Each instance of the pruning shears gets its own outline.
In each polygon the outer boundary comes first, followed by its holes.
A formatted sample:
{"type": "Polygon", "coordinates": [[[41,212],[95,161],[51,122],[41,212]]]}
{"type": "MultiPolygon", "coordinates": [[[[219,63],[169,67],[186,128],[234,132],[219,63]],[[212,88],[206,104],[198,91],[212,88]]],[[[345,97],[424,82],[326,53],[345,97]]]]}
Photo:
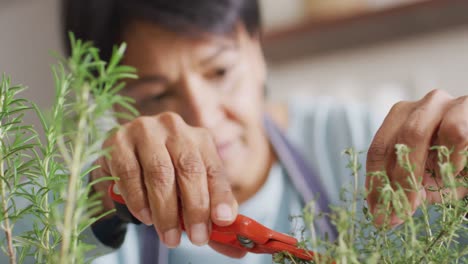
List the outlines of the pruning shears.
{"type": "MultiPolygon", "coordinates": [[[[273,254],[282,252],[286,252],[302,260],[313,260],[316,255],[313,251],[299,248],[297,239],[293,237],[270,229],[250,218],[246,216],[239,214],[234,222],[228,226],[218,226],[213,223],[210,240],[254,253],[261,254],[273,254]]],[[[117,186],[114,181],[109,187],[108,192],[115,205],[117,211],[117,215],[124,220],[138,224],[141,222],[133,216],[128,209],[122,196],[121,196],[117,186]]],[[[182,223],[182,229],[185,229],[182,223]]]]}

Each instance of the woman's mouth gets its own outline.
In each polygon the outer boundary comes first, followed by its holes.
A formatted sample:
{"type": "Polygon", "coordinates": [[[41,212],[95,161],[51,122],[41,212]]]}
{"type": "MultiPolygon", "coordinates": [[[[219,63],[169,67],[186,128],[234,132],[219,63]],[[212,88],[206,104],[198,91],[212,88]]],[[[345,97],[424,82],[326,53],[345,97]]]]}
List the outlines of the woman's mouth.
{"type": "Polygon", "coordinates": [[[233,141],[226,141],[222,143],[215,145],[217,146],[217,150],[220,157],[224,160],[228,157],[228,154],[233,144],[233,141]]]}

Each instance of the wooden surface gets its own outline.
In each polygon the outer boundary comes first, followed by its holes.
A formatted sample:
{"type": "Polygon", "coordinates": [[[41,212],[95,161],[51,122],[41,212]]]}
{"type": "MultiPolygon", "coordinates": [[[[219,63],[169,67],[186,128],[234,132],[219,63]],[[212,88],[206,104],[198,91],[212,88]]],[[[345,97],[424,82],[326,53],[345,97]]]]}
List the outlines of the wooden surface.
{"type": "Polygon", "coordinates": [[[265,33],[262,40],[266,57],[270,63],[282,63],[308,56],[339,50],[365,46],[387,41],[394,41],[402,38],[444,30],[468,24],[468,0],[429,0],[376,11],[364,12],[340,18],[323,20],[307,20],[285,28],[265,33]]]}

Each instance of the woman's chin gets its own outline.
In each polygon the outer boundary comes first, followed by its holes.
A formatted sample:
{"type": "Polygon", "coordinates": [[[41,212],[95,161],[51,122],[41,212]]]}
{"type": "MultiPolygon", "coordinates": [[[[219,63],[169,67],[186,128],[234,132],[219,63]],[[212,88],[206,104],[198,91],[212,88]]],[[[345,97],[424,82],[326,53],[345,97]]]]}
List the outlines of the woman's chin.
{"type": "Polygon", "coordinates": [[[250,167],[247,159],[246,159],[241,155],[238,156],[230,159],[224,162],[224,167],[226,174],[228,178],[232,185],[233,184],[238,185],[245,181],[244,177],[249,174],[249,167],[250,167]]]}

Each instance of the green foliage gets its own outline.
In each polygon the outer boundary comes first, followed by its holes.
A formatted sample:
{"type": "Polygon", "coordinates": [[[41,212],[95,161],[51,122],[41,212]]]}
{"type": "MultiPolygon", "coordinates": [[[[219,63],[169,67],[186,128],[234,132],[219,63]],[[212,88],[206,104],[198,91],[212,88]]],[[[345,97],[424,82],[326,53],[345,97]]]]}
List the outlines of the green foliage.
{"type": "Polygon", "coordinates": [[[0,199],[1,203],[0,216],[1,227],[5,234],[3,248],[10,259],[10,263],[22,263],[27,257],[33,257],[36,263],[83,263],[88,261],[85,253],[91,250],[94,246],[85,244],[81,233],[103,215],[94,216],[100,211],[98,196],[88,196],[93,183],[88,183],[87,176],[95,167],[90,167],[91,163],[107,152],[100,147],[105,137],[104,131],[97,127],[98,120],[106,117],[116,104],[127,110],[118,117],[130,117],[136,114],[131,100],[118,94],[124,86],[123,79],[136,78],[135,69],[119,65],[125,49],[125,44],[115,49],[109,64],[100,59],[98,50],[89,43],[77,40],[70,34],[72,53],[70,58],[53,67],[55,86],[55,101],[50,115],[46,116],[32,103],[17,96],[24,88],[20,86],[11,86],[9,78],[2,76],[0,95],[0,199]],[[26,111],[34,112],[41,121],[43,138],[38,137],[39,132],[23,122],[23,117],[26,111]],[[26,232],[15,234],[14,226],[22,221],[31,227],[26,232]]]}
{"type": "MultiPolygon", "coordinates": [[[[373,173],[369,177],[377,177],[385,183],[380,189],[381,197],[381,204],[376,213],[386,215],[383,227],[375,227],[374,218],[367,208],[365,201],[367,194],[364,187],[358,185],[359,172],[361,166],[358,161],[358,153],[351,149],[344,151],[349,157],[349,167],[354,178],[354,183],[352,187],[343,188],[343,192],[351,195],[352,199],[348,200],[344,198],[342,205],[332,207],[332,213],[327,215],[336,228],[339,234],[337,240],[333,242],[317,236],[313,221],[321,216],[314,215],[314,201],[305,207],[302,217],[307,227],[305,239],[299,243],[301,247],[319,251],[321,255],[313,261],[306,261],[298,259],[284,252],[274,255],[274,263],[409,263],[467,263],[468,257],[467,235],[468,231],[468,199],[460,199],[455,195],[457,187],[468,187],[467,176],[454,175],[454,168],[450,161],[452,151],[442,146],[436,146],[430,149],[438,153],[441,183],[434,191],[440,192],[442,199],[440,203],[430,206],[423,202],[418,211],[414,214],[405,194],[406,190],[399,186],[392,186],[385,171],[373,173]],[[392,207],[397,216],[405,222],[401,225],[393,228],[389,227],[390,213],[392,207]]],[[[408,174],[408,179],[412,190],[418,190],[417,178],[413,173],[414,165],[410,163],[409,157],[410,149],[404,145],[396,145],[397,162],[408,174]]],[[[460,153],[468,158],[468,152],[460,153]]]]}

